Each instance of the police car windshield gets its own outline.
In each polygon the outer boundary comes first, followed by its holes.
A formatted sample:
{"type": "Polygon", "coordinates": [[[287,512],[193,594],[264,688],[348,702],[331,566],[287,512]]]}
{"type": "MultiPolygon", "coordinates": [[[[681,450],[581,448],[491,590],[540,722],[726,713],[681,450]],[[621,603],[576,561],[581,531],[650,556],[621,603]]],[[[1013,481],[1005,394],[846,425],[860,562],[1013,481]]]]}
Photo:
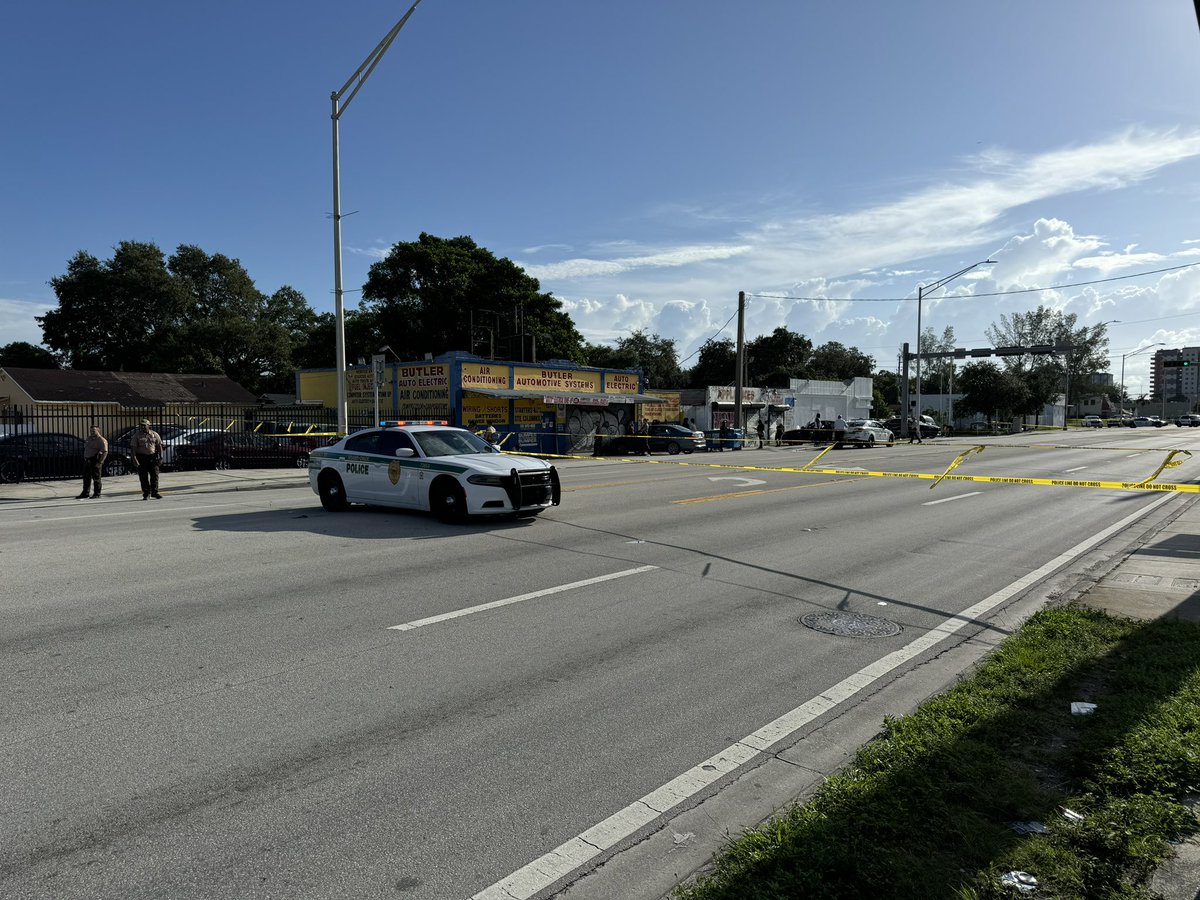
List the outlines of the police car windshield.
{"type": "Polygon", "coordinates": [[[424,456],[435,457],[487,453],[493,452],[487,442],[468,431],[462,430],[445,429],[413,432],[412,436],[419,446],[424,456]]]}

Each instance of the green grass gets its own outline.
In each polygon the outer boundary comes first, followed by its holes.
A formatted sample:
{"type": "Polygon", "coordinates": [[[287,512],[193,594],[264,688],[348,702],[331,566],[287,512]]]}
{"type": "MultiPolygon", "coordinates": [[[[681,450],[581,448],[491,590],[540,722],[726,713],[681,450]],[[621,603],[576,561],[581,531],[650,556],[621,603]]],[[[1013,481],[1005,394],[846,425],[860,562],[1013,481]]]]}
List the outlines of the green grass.
{"type": "Polygon", "coordinates": [[[1039,879],[1035,898],[1150,898],[1146,884],[1155,867],[1169,855],[1169,840],[1197,831],[1196,818],[1180,801],[1200,791],[1200,626],[1184,623],[1134,623],[1084,609],[1054,609],[1037,614],[1002,644],[968,681],[929,701],[911,716],[885,722],[882,736],[861,749],[847,769],[829,778],[813,798],[731,843],[705,878],[675,891],[680,900],[781,900],[787,898],[932,898],[972,900],[1019,896],[999,885],[1000,874],[1013,869],[1028,871],[1039,879]],[[1018,836],[1007,823],[1030,820],[1045,822],[1047,834],[1018,836]],[[1099,704],[1092,716],[1072,716],[1068,706],[1075,699],[1099,704]],[[1055,810],[1061,805],[1082,813],[1085,821],[1074,825],[1055,810]]]}

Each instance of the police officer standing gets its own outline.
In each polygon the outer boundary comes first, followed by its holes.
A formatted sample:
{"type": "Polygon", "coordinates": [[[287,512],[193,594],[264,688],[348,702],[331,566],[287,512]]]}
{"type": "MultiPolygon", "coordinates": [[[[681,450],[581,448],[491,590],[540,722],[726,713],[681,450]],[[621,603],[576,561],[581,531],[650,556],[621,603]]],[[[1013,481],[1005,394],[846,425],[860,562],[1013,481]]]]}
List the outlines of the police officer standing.
{"type": "Polygon", "coordinates": [[[101,434],[98,425],[92,425],[89,437],[85,440],[83,455],[83,486],[81,494],[75,499],[99,498],[101,494],[103,466],[108,453],[108,442],[101,434]]]}
{"type": "Polygon", "coordinates": [[[163,449],[163,442],[159,434],[151,429],[149,419],[143,419],[131,440],[131,447],[138,472],[142,490],[142,500],[149,498],[162,499],[158,490],[159,462],[163,449]]]}

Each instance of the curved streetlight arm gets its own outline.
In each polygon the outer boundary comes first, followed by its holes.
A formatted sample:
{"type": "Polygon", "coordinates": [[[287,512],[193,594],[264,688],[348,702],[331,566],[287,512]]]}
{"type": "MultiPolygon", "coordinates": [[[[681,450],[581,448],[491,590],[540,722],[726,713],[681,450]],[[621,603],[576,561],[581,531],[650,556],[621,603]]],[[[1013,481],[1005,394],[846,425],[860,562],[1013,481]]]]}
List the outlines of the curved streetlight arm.
{"type": "Polygon", "coordinates": [[[1165,342],[1156,342],[1126,354],[1121,354],[1120,403],[1123,411],[1124,400],[1126,393],[1124,380],[1125,368],[1125,360],[1130,357],[1137,355],[1158,346],[1165,346],[1165,342]]]}
{"type": "MultiPolygon", "coordinates": [[[[916,408],[915,419],[918,439],[921,438],[920,430],[921,402],[922,388],[921,384],[922,324],[922,307],[924,296],[948,284],[955,279],[981,265],[988,264],[996,264],[995,260],[988,258],[982,261],[976,262],[929,285],[919,285],[918,291],[917,335],[916,348],[916,408]]],[[[908,410],[903,410],[900,424],[902,436],[907,436],[908,428],[908,410]]]]}
{"type": "Polygon", "coordinates": [[[377,65],[421,1],[415,0],[411,7],[389,31],[338,92],[331,92],[333,196],[335,327],[337,428],[340,434],[348,433],[345,338],[345,320],[343,296],[340,183],[339,119],[377,65]],[[351,90],[344,104],[339,103],[346,90],[351,90]]]}
{"type": "Polygon", "coordinates": [[[331,95],[334,100],[339,100],[353,84],[353,89],[339,110],[335,109],[334,118],[339,117],[351,103],[354,97],[387,51],[398,34],[422,0],[416,0],[409,9],[385,36],[346,82],[339,91],[335,92],[331,95]]]}

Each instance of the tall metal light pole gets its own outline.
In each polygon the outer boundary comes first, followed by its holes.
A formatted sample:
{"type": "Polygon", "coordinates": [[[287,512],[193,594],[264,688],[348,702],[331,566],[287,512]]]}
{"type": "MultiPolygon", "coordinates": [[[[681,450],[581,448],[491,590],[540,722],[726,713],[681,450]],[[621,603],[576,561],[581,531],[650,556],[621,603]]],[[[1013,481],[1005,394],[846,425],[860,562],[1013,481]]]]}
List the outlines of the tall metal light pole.
{"type": "MultiPolygon", "coordinates": [[[[918,290],[918,307],[916,353],[916,407],[915,418],[918,440],[921,436],[920,425],[922,388],[921,383],[921,367],[922,339],[921,330],[922,306],[924,296],[945,286],[955,279],[981,265],[996,263],[989,258],[966,267],[929,285],[919,285],[918,290]]],[[[908,411],[904,410],[901,422],[902,435],[906,430],[908,411]]]]}
{"type": "Polygon", "coordinates": [[[1124,379],[1126,358],[1136,355],[1158,346],[1165,346],[1165,342],[1156,342],[1126,354],[1121,354],[1121,364],[1120,395],[1119,402],[1121,407],[1122,415],[1124,414],[1124,400],[1126,393],[1124,379]]]}
{"type": "Polygon", "coordinates": [[[340,117],[372,72],[421,1],[416,0],[408,10],[367,57],[341,89],[331,93],[333,192],[335,325],[337,405],[338,428],[339,434],[347,434],[348,427],[343,287],[340,194],[339,123],[340,117]],[[344,102],[340,101],[350,91],[344,102]]]}

